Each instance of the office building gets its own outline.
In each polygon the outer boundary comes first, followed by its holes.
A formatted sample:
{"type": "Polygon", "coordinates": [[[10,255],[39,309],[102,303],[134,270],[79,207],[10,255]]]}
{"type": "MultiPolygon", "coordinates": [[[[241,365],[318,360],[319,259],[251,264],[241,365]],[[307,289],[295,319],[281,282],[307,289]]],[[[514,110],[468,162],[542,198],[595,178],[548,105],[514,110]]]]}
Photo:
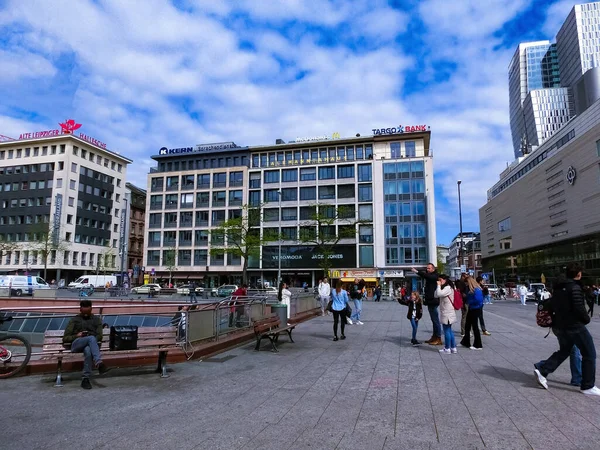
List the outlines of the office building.
{"type": "Polygon", "coordinates": [[[81,275],[100,271],[114,273],[118,270],[120,263],[119,254],[120,222],[125,206],[125,183],[127,167],[131,160],[106,148],[105,144],[84,134],[72,134],[81,126],[72,121],[61,124],[62,129],[23,134],[17,139],[0,141],[0,240],[1,246],[0,269],[1,273],[29,273],[43,277],[45,272],[48,280],[69,282],[81,275]]]}
{"type": "Polygon", "coordinates": [[[479,233],[468,231],[462,232],[462,239],[461,234],[457,234],[449,246],[448,263],[448,273],[456,279],[459,278],[462,272],[467,272],[468,266],[467,251],[466,253],[467,244],[476,239],[479,233]],[[462,240],[462,251],[461,248],[461,238],[462,240]],[[464,265],[464,269],[460,267],[464,265]]]}
{"type": "Polygon", "coordinates": [[[176,266],[176,279],[205,278],[212,285],[241,280],[242,261],[229,255],[210,255],[211,228],[240,213],[242,205],[261,210],[261,219],[256,228],[261,236],[274,235],[282,238],[263,243],[259,256],[248,259],[248,273],[251,284],[262,282],[276,283],[279,272],[295,286],[306,282],[313,286],[323,274],[322,261],[325,257],[310,235],[325,244],[335,242],[334,252],[326,258],[330,260],[330,276],[348,281],[358,276],[371,283],[406,279],[408,268],[436,261],[435,223],[432,156],[429,149],[430,133],[425,126],[391,128],[370,136],[334,139],[322,136],[241,149],[230,145],[224,150],[199,151],[205,146],[191,147],[183,153],[173,152],[153,157],[160,164],[149,176],[149,206],[146,270],[154,268],[156,277],[165,278],[168,271],[161,261],[161,254],[170,244],[179,256],[182,247],[175,237],[184,233],[189,254],[183,268],[178,259],[176,266]],[[316,216],[330,219],[326,226],[317,229],[316,216]],[[163,203],[162,195],[170,195],[169,203],[163,203]],[[184,201],[180,195],[189,195],[190,201],[184,201]],[[165,214],[170,214],[173,219],[166,222],[165,214]],[[189,193],[182,190],[187,182],[189,193]],[[190,216],[186,221],[182,213],[190,216]]]}
{"type": "Polygon", "coordinates": [[[130,285],[135,286],[143,284],[143,264],[145,225],[146,197],[146,191],[130,183],[126,183],[126,196],[128,203],[128,209],[127,220],[128,226],[127,233],[128,239],[125,251],[127,264],[126,267],[130,280],[130,285]]]}
{"type": "Polygon", "coordinates": [[[600,276],[600,221],[597,213],[600,209],[600,197],[598,193],[600,185],[600,100],[573,119],[531,154],[514,162],[501,174],[500,179],[488,192],[487,202],[480,210],[481,242],[484,272],[495,271],[498,281],[540,281],[543,277],[550,282],[561,272],[567,263],[575,261],[583,262],[586,282],[599,284],[600,276]]]}

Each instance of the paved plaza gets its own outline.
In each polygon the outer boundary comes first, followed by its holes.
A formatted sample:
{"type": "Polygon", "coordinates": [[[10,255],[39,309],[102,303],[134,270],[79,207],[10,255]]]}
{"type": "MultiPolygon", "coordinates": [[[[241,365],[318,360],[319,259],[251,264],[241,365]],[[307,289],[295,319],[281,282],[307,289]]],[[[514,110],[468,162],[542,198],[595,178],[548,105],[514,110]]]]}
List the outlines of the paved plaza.
{"type": "MultiPolygon", "coordinates": [[[[435,346],[410,347],[410,324],[406,318],[407,307],[390,302],[364,304],[364,325],[348,327],[346,341],[332,342],[331,317],[317,318],[299,325],[294,334],[296,343],[282,343],[279,353],[253,350],[253,344],[240,347],[206,360],[174,365],[169,379],[161,379],[149,369],[117,369],[93,381],[94,390],[84,391],[79,386],[79,374],[67,374],[64,388],[53,388],[51,376],[35,376],[1,381],[0,404],[4,406],[6,431],[1,447],[5,449],[206,449],[462,449],[474,448],[509,449],[596,449],[600,447],[600,398],[588,398],[571,386],[568,362],[549,378],[550,391],[538,388],[532,376],[533,363],[550,355],[557,347],[556,338],[535,325],[535,306],[506,301],[485,307],[485,319],[492,336],[483,337],[484,351],[478,352],[460,348],[457,355],[440,354],[435,346]]],[[[429,317],[423,317],[418,339],[426,340],[432,332],[429,317]]],[[[600,344],[600,323],[595,317],[589,329],[600,344]]]]}

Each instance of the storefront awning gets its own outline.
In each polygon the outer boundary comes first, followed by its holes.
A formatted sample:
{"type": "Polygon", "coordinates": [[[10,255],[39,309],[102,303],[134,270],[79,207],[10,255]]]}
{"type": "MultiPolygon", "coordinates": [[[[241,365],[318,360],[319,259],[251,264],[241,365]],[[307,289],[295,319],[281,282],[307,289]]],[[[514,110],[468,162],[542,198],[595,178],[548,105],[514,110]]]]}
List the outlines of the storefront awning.
{"type": "Polygon", "coordinates": [[[377,278],[373,278],[367,277],[369,278],[364,278],[362,279],[366,282],[377,282],[377,278]]]}
{"type": "Polygon", "coordinates": [[[354,280],[354,278],[341,278],[340,280],[343,282],[353,282],[354,280]]]}

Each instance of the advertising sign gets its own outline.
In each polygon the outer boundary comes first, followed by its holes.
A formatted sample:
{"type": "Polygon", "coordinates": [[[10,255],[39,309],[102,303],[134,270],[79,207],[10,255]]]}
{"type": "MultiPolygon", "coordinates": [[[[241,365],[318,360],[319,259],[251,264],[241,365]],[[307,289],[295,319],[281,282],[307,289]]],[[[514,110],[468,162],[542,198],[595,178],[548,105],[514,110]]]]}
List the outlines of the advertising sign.
{"type": "Polygon", "coordinates": [[[58,245],[60,234],[60,226],[62,210],[62,198],[63,198],[62,194],[56,194],[55,199],[55,208],[53,228],[53,243],[56,247],[58,245]]]}
{"type": "MultiPolygon", "coordinates": [[[[324,255],[317,250],[315,246],[281,246],[281,268],[285,269],[296,268],[303,268],[320,269],[320,260],[324,259],[324,255]]],[[[329,257],[330,267],[335,268],[356,267],[357,263],[356,258],[356,247],[353,245],[338,245],[329,257]]],[[[263,246],[262,265],[263,269],[278,269],[279,252],[278,247],[274,246],[263,246]]]]}

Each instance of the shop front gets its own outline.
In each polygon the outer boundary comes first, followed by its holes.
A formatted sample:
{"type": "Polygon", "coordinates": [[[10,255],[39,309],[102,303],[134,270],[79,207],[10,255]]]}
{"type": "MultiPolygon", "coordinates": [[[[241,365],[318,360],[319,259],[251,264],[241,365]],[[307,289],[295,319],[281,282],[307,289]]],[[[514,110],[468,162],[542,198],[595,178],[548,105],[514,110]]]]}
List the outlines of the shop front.
{"type": "Polygon", "coordinates": [[[353,284],[355,279],[362,279],[365,283],[367,290],[367,296],[372,297],[374,288],[379,284],[377,276],[377,271],[374,269],[343,269],[339,270],[333,269],[329,271],[329,276],[332,286],[335,286],[336,280],[341,280],[344,286],[348,288],[353,284]]]}

